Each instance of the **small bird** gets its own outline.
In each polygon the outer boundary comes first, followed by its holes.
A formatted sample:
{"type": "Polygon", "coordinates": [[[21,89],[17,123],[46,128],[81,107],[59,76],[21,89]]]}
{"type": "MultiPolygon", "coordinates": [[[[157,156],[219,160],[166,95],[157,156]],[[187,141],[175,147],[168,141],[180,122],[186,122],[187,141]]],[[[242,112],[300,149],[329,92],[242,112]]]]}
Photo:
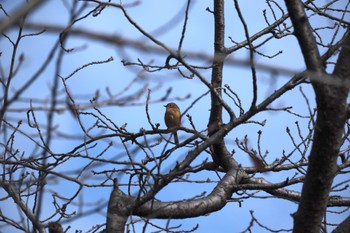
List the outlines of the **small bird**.
{"type": "MultiPolygon", "coordinates": [[[[179,107],[174,103],[169,103],[163,107],[166,107],[166,110],[164,118],[165,123],[168,128],[169,129],[180,126],[181,125],[181,121],[180,119],[181,117],[181,113],[179,107]]],[[[174,138],[175,144],[178,144],[179,142],[177,132],[175,129],[172,133],[174,134],[174,138]]]]}

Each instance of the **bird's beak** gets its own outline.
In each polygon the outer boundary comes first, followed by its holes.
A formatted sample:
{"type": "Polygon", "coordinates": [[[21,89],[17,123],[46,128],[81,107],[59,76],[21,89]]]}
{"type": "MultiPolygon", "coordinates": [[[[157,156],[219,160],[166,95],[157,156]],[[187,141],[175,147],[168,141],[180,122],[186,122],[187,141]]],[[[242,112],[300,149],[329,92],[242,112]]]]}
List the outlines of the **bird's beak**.
{"type": "Polygon", "coordinates": [[[165,107],[167,107],[167,105],[162,105],[165,107]]]}

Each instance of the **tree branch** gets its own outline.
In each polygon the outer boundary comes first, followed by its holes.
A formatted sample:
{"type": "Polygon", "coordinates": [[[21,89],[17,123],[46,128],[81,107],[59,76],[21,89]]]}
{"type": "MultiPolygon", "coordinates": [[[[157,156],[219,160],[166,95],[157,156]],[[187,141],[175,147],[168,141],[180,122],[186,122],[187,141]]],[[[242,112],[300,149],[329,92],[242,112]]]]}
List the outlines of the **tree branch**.
{"type": "Polygon", "coordinates": [[[35,229],[40,233],[45,233],[45,231],[43,226],[26,204],[22,202],[20,195],[16,193],[13,189],[11,184],[2,182],[1,186],[2,186],[9,195],[17,205],[23,212],[26,215],[33,225],[34,229],[35,229]]]}
{"type": "MultiPolygon", "coordinates": [[[[349,87],[348,83],[349,75],[348,67],[350,67],[350,39],[349,34],[347,34],[333,74],[333,80],[337,77],[342,79],[345,85],[326,84],[315,79],[311,80],[316,94],[317,112],[317,117],[312,147],[309,159],[309,165],[302,190],[301,200],[297,211],[294,215],[294,227],[293,232],[320,232],[321,222],[327,206],[328,198],[332,183],[337,171],[337,160],[342,140],[343,129],[346,121],[346,99],[349,91],[349,87]]],[[[332,78],[325,74],[323,65],[312,30],[305,13],[303,3],[298,0],[285,0],[294,27],[295,33],[302,51],[305,61],[308,70],[315,73],[317,78],[328,79],[332,78]]]]}
{"type": "MultiPolygon", "coordinates": [[[[208,125],[208,134],[210,137],[222,128],[223,121],[222,120],[222,111],[223,107],[222,103],[218,97],[222,97],[222,80],[224,60],[227,54],[224,46],[225,32],[224,5],[224,0],[214,0],[214,21],[215,25],[214,40],[214,58],[212,66],[212,72],[211,83],[212,87],[211,92],[211,108],[209,120],[208,125]]],[[[219,138],[211,147],[213,160],[227,171],[234,168],[238,168],[238,165],[232,158],[231,154],[228,152],[223,139],[219,138]]],[[[235,117],[230,113],[231,121],[235,117]]]]}
{"type": "Polygon", "coordinates": [[[346,233],[350,232],[350,214],[346,219],[337,226],[332,233],[346,233]]]}
{"type": "Polygon", "coordinates": [[[308,70],[323,73],[324,69],[323,65],[312,29],[307,16],[304,10],[304,6],[301,0],[285,0],[286,5],[294,28],[294,33],[298,41],[308,70]]]}
{"type": "Polygon", "coordinates": [[[144,217],[150,218],[169,219],[169,218],[176,219],[181,219],[200,216],[214,212],[221,209],[226,205],[228,198],[230,198],[235,189],[235,185],[237,184],[237,180],[240,176],[236,169],[230,169],[225,175],[218,184],[208,196],[201,198],[193,200],[182,201],[174,202],[168,202],[150,201],[141,206],[135,210],[133,214],[144,217]]]}
{"type": "Polygon", "coordinates": [[[107,233],[124,233],[124,228],[127,220],[130,215],[131,215],[134,203],[134,199],[124,194],[119,188],[117,179],[115,179],[114,182],[113,189],[111,193],[108,205],[106,225],[107,225],[106,230],[107,233]]]}
{"type": "Polygon", "coordinates": [[[20,8],[15,10],[13,15],[7,20],[2,21],[2,22],[0,25],[0,31],[1,33],[5,32],[7,28],[11,27],[12,25],[16,23],[25,15],[29,13],[33,13],[35,9],[41,5],[41,4],[46,2],[47,1],[39,0],[33,0],[29,1],[21,7],[20,8]]]}

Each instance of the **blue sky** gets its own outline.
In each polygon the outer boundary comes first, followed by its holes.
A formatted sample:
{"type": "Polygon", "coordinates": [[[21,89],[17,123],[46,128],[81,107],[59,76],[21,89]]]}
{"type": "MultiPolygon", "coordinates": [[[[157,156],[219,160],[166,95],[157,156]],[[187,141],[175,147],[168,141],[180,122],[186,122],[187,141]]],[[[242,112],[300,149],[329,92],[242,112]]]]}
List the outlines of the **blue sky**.
{"type": "MultiPolygon", "coordinates": [[[[91,66],[79,71],[67,81],[68,88],[75,97],[84,96],[77,102],[86,104],[94,95],[96,89],[100,89],[101,99],[107,99],[106,86],[115,94],[126,87],[137,74],[143,75],[123,97],[146,85],[152,90],[151,101],[159,99],[170,86],[173,91],[169,97],[174,99],[182,110],[187,109],[194,100],[207,91],[206,87],[196,78],[192,80],[184,79],[174,70],[146,73],[135,67],[124,67],[121,62],[122,58],[135,63],[139,58],[145,63],[153,61],[155,65],[163,65],[167,55],[159,55],[152,53],[145,53],[129,48],[121,49],[106,43],[73,36],[68,39],[66,46],[76,50],[64,56],[59,76],[66,77],[79,67],[93,61],[101,61],[113,57],[113,62],[91,66]],[[180,102],[177,97],[186,97],[190,93],[190,98],[180,102]]],[[[254,210],[254,215],[261,223],[274,229],[290,229],[292,225],[291,213],[296,212],[297,205],[288,201],[272,198],[264,198],[268,194],[260,192],[261,199],[246,199],[240,208],[236,202],[229,203],[221,210],[204,217],[182,220],[174,220],[174,225],[183,224],[183,229],[188,230],[198,223],[200,228],[195,232],[240,232],[248,226],[250,219],[250,210],[254,210]]],[[[244,166],[251,166],[250,161],[234,144],[236,138],[241,140],[248,134],[250,144],[255,148],[259,130],[263,130],[262,139],[263,151],[270,150],[267,159],[269,163],[282,156],[282,151],[290,152],[294,147],[285,131],[287,126],[295,136],[298,132],[294,121],[299,121],[301,126],[305,126],[308,120],[298,118],[285,112],[261,113],[251,119],[258,121],[267,120],[266,125],[247,124],[237,127],[227,138],[228,149],[236,151],[235,159],[244,166]]],[[[153,32],[155,37],[170,47],[176,48],[181,34],[183,19],[178,23],[173,24],[162,33],[158,35],[157,30],[170,20],[184,7],[185,1],[162,1],[150,0],[141,2],[139,6],[130,8],[128,12],[133,19],[148,32],[153,32]]],[[[213,54],[213,16],[204,9],[212,7],[212,1],[193,1],[191,8],[183,50],[201,53],[213,54]]],[[[144,40],[145,44],[154,46],[124,19],[121,11],[107,7],[98,17],[90,17],[78,23],[75,28],[84,29],[102,34],[117,35],[127,38],[144,40]]],[[[50,49],[57,39],[57,34],[46,33],[41,36],[25,38],[19,49],[25,54],[24,64],[13,82],[13,88],[20,86],[45,60],[50,49]]],[[[301,53],[295,38],[291,36],[265,45],[258,51],[271,55],[283,50],[279,56],[269,59],[256,55],[256,63],[285,68],[297,72],[302,71],[305,67],[301,53]]],[[[132,132],[138,132],[141,128],[150,129],[145,112],[146,94],[137,101],[137,105],[125,107],[105,107],[100,110],[119,126],[127,122],[127,129],[132,132]]],[[[233,65],[224,68],[224,83],[229,85],[241,98],[245,111],[249,108],[252,97],[252,85],[250,68],[233,65]]],[[[67,10],[62,1],[48,1],[29,18],[30,22],[59,25],[64,27],[67,23],[67,10]]],[[[173,201],[198,195],[204,191],[211,192],[214,184],[184,184],[169,185],[157,196],[160,200],[173,201]]],[[[50,87],[56,74],[53,62],[40,77],[40,82],[35,83],[25,94],[26,100],[11,107],[29,107],[29,99],[47,99],[50,95],[50,87]]],[[[246,20],[251,36],[266,27],[262,11],[265,7],[265,1],[240,1],[241,10],[246,20]]],[[[258,103],[276,89],[289,80],[290,75],[274,75],[258,69],[258,103]]],[[[273,103],[271,107],[282,107],[293,106],[293,111],[303,115],[308,115],[307,105],[301,94],[300,89],[296,88],[273,103]]],[[[239,42],[245,39],[242,26],[234,10],[233,2],[226,1],[226,35],[239,42]]],[[[198,130],[205,130],[209,115],[209,98],[208,94],[189,111],[198,130]]],[[[55,115],[56,124],[60,131],[78,135],[82,133],[77,121],[67,112],[55,115]]],[[[71,233],[76,229],[88,230],[91,226],[105,221],[105,215],[97,213],[71,223],[71,233]]],[[[86,187],[83,192],[88,203],[108,198],[111,188],[95,189],[86,187]]],[[[69,151],[82,142],[78,140],[61,140],[54,140],[51,149],[57,153],[69,151]]],[[[164,103],[156,103],[149,106],[152,123],[160,123],[160,128],[165,128],[163,121],[164,103]]],[[[48,188],[70,196],[78,187],[65,182],[60,184],[49,184],[48,188]]],[[[174,166],[176,162],[185,156],[189,148],[181,148],[163,164],[164,171],[174,166]]],[[[1,60],[2,66],[8,69],[11,49],[8,42],[1,37],[0,46],[3,53],[1,60]]],[[[268,174],[261,175],[269,180],[277,182],[283,181],[290,173],[268,174]]],[[[73,159],[68,165],[58,167],[58,171],[66,171],[67,167],[72,170],[83,163],[82,159],[73,159]]],[[[45,201],[47,208],[42,215],[42,220],[52,213],[52,197],[46,194],[45,201]]],[[[231,55],[230,58],[248,59],[248,51],[244,49],[231,55]]],[[[217,176],[212,173],[190,175],[197,180],[209,178],[214,180],[217,176]]],[[[303,90],[309,97],[310,103],[314,106],[313,93],[309,85],[302,85],[303,90]]],[[[14,9],[21,1],[13,1],[5,0],[3,4],[6,9],[14,9]]],[[[328,220],[339,222],[349,213],[341,215],[330,215],[328,220]]],[[[119,145],[105,155],[111,157],[122,152],[119,145]]],[[[96,121],[93,117],[82,117],[87,128],[96,121]]],[[[21,113],[11,113],[16,119],[26,119],[25,111],[21,113]]],[[[203,76],[210,80],[210,70],[200,70],[203,76]]],[[[26,138],[18,138],[24,142],[19,148],[27,150],[26,138]]],[[[311,23],[323,25],[328,20],[319,20],[311,23]]],[[[184,126],[191,127],[185,116],[182,121],[184,126]]],[[[39,119],[45,119],[44,112],[37,112],[39,119]]],[[[180,141],[189,136],[180,131],[180,141]]],[[[202,154],[197,162],[201,162],[207,155],[202,154]]],[[[68,211],[78,211],[77,207],[71,206],[68,211]]],[[[7,33],[13,37],[17,31],[12,30],[7,33]]],[[[198,65],[206,64],[198,60],[193,62],[198,65]]],[[[226,46],[233,46],[227,37],[226,46]]],[[[96,148],[96,154],[106,145],[96,148]]],[[[160,153],[163,143],[154,153],[160,153]]],[[[136,157],[141,160],[144,155],[139,153],[136,157]]],[[[41,104],[33,101],[34,107],[41,104]]],[[[262,233],[262,228],[253,228],[262,233]]],[[[269,19],[273,22],[272,15],[268,14],[269,19]]],[[[32,130],[24,124],[24,129],[32,130]]],[[[60,91],[64,85],[60,82],[60,91]]],[[[145,232],[151,232],[151,227],[145,232]]],[[[225,114],[224,120],[228,120],[225,114]]]]}

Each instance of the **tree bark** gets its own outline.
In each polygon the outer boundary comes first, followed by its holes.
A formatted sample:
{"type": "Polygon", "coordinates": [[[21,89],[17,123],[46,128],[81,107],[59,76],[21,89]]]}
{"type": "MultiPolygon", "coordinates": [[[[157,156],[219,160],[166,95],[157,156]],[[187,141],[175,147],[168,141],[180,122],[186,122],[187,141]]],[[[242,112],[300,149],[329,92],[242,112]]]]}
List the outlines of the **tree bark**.
{"type": "Polygon", "coordinates": [[[298,210],[294,216],[295,221],[294,232],[320,232],[321,222],[325,212],[333,179],[337,171],[337,161],[342,140],[343,131],[346,120],[346,100],[349,90],[349,86],[350,48],[350,37],[348,33],[346,39],[341,51],[332,77],[324,77],[334,79],[335,85],[324,84],[319,88],[315,88],[317,108],[317,119],[315,127],[314,140],[309,159],[309,165],[305,179],[304,185],[302,191],[301,201],[298,210]]]}
{"type": "Polygon", "coordinates": [[[293,24],[295,34],[300,45],[316,96],[317,112],[313,142],[309,158],[309,165],[302,190],[300,203],[297,212],[293,215],[294,219],[294,224],[293,233],[303,232],[316,233],[320,233],[322,219],[326,210],[329,194],[334,177],[337,171],[337,160],[342,140],[342,136],[346,118],[346,100],[349,91],[350,43],[349,33],[344,43],[332,76],[326,74],[316,43],[311,26],[305,13],[303,3],[299,0],[286,0],[285,2],[293,24]]]}
{"type": "Polygon", "coordinates": [[[110,196],[107,212],[106,229],[106,233],[124,233],[125,225],[128,218],[131,215],[132,211],[135,201],[130,197],[124,194],[119,188],[117,179],[115,179],[114,182],[114,186],[110,196]]]}
{"type": "Polygon", "coordinates": [[[350,231],[350,214],[345,220],[336,227],[336,229],[333,229],[335,230],[331,232],[334,233],[349,233],[350,231]]]}
{"type": "MultiPolygon", "coordinates": [[[[225,28],[224,5],[224,0],[214,0],[214,21],[215,25],[214,32],[214,58],[212,66],[211,88],[211,107],[210,116],[208,124],[208,135],[211,136],[215,134],[223,125],[222,116],[222,112],[223,106],[221,97],[222,95],[222,88],[223,70],[224,60],[226,56],[226,51],[224,43],[225,39],[225,28]]],[[[226,147],[224,140],[217,140],[211,147],[212,156],[214,161],[217,165],[222,167],[226,172],[234,168],[238,169],[238,165],[232,158],[226,147]]]]}
{"type": "Polygon", "coordinates": [[[228,171],[211,193],[207,196],[202,198],[178,201],[179,202],[164,202],[152,200],[135,209],[133,214],[144,217],[148,218],[169,219],[183,219],[193,217],[203,216],[210,213],[217,211],[221,209],[226,205],[228,200],[231,196],[237,186],[235,186],[236,182],[238,178],[241,174],[234,169],[228,171]]]}

